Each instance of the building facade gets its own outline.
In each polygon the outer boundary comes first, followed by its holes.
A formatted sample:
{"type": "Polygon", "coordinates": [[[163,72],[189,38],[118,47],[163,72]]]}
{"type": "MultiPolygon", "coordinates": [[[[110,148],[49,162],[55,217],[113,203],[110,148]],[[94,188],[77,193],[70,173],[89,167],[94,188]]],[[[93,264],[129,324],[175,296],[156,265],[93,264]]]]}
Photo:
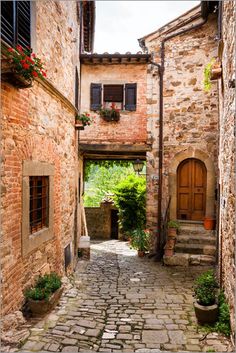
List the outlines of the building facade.
{"type": "Polygon", "coordinates": [[[47,79],[34,79],[32,87],[19,89],[11,75],[2,76],[2,104],[1,141],[2,164],[1,177],[1,275],[2,315],[20,309],[24,300],[23,293],[26,287],[32,285],[39,274],[54,272],[61,274],[72,271],[76,263],[79,232],[78,180],[79,174],[78,163],[78,133],[75,129],[75,115],[77,114],[79,93],[78,89],[80,65],[79,59],[80,49],[80,38],[84,50],[92,51],[94,16],[94,3],[84,3],[76,1],[62,2],[53,1],[41,2],[1,2],[2,30],[1,39],[3,59],[4,61],[4,51],[19,44],[24,48],[29,45],[45,65],[47,72],[47,79]]]}

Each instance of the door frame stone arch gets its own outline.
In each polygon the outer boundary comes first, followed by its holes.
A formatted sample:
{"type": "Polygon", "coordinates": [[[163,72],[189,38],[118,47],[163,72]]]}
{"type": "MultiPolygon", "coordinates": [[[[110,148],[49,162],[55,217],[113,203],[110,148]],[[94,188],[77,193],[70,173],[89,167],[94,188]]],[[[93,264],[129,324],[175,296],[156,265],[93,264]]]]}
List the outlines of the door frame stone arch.
{"type": "Polygon", "coordinates": [[[214,164],[211,158],[204,152],[200,150],[192,148],[189,148],[176,154],[170,163],[169,168],[169,195],[171,196],[170,209],[170,219],[177,219],[177,170],[180,163],[186,159],[193,158],[197,159],[203,162],[206,168],[207,172],[206,198],[206,216],[211,217],[215,217],[215,169],[214,164]]]}

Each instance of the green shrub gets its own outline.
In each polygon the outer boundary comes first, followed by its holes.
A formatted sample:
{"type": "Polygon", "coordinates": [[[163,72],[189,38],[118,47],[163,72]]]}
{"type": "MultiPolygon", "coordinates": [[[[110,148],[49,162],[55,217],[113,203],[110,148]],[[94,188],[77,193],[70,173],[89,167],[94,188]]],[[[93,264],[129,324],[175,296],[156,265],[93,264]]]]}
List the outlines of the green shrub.
{"type": "Polygon", "coordinates": [[[225,334],[226,336],[230,336],[231,329],[230,328],[230,315],[229,306],[226,302],[225,296],[223,292],[221,291],[218,298],[219,308],[219,315],[217,323],[215,325],[215,329],[219,332],[225,334]]]}
{"type": "Polygon", "coordinates": [[[62,281],[61,283],[61,278],[55,273],[50,273],[52,274],[48,274],[39,277],[34,287],[30,288],[25,291],[25,297],[28,298],[35,300],[48,300],[52,293],[53,293],[58,289],[61,287],[62,281]]]}
{"type": "Polygon", "coordinates": [[[209,270],[201,275],[196,279],[194,292],[198,303],[205,306],[212,305],[215,303],[216,299],[216,290],[218,286],[216,280],[214,276],[213,270],[209,270]]]}
{"type": "Polygon", "coordinates": [[[174,220],[170,220],[168,223],[168,228],[174,228],[178,230],[180,227],[180,223],[179,222],[174,220]]]}
{"type": "Polygon", "coordinates": [[[114,191],[114,200],[119,212],[119,222],[122,231],[127,232],[137,229],[141,229],[145,228],[146,220],[146,179],[135,175],[130,175],[124,180],[120,182],[117,186],[114,191]]]}
{"type": "Polygon", "coordinates": [[[131,242],[130,243],[131,247],[137,250],[143,251],[147,251],[149,247],[149,242],[150,234],[148,231],[140,229],[135,229],[137,230],[134,230],[129,233],[131,238],[131,242]]]}

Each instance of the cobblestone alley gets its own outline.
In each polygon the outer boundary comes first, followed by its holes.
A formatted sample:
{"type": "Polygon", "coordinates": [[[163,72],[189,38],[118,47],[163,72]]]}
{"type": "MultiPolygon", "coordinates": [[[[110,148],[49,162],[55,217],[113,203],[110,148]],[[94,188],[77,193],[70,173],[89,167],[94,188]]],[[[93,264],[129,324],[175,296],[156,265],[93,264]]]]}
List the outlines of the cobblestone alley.
{"type": "Polygon", "coordinates": [[[215,333],[207,335],[203,332],[198,330],[192,304],[192,287],[194,279],[200,272],[204,271],[203,267],[177,268],[168,268],[147,258],[138,258],[135,251],[128,248],[128,243],[115,240],[96,242],[92,244],[91,262],[80,261],[75,275],[74,284],[67,288],[58,306],[48,317],[34,324],[30,331],[30,336],[21,348],[21,351],[79,352],[84,351],[115,352],[156,352],[160,350],[165,351],[216,351],[232,351],[228,340],[215,333]]]}

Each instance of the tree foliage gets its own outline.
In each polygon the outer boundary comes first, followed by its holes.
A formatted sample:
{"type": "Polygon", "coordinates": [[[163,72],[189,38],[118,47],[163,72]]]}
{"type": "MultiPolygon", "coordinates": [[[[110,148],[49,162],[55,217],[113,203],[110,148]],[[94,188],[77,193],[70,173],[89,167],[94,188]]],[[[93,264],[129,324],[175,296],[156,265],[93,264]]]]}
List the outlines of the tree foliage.
{"type": "Polygon", "coordinates": [[[122,231],[127,232],[131,231],[135,229],[144,229],[146,222],[146,179],[135,175],[130,175],[125,179],[120,182],[117,186],[114,191],[115,195],[114,197],[115,203],[119,211],[120,224],[122,231]]]}
{"type": "Polygon", "coordinates": [[[98,207],[105,196],[108,195],[114,194],[114,190],[118,183],[129,175],[134,174],[132,163],[129,161],[90,161],[86,163],[85,173],[86,177],[85,187],[84,202],[85,207],[98,207]]]}

